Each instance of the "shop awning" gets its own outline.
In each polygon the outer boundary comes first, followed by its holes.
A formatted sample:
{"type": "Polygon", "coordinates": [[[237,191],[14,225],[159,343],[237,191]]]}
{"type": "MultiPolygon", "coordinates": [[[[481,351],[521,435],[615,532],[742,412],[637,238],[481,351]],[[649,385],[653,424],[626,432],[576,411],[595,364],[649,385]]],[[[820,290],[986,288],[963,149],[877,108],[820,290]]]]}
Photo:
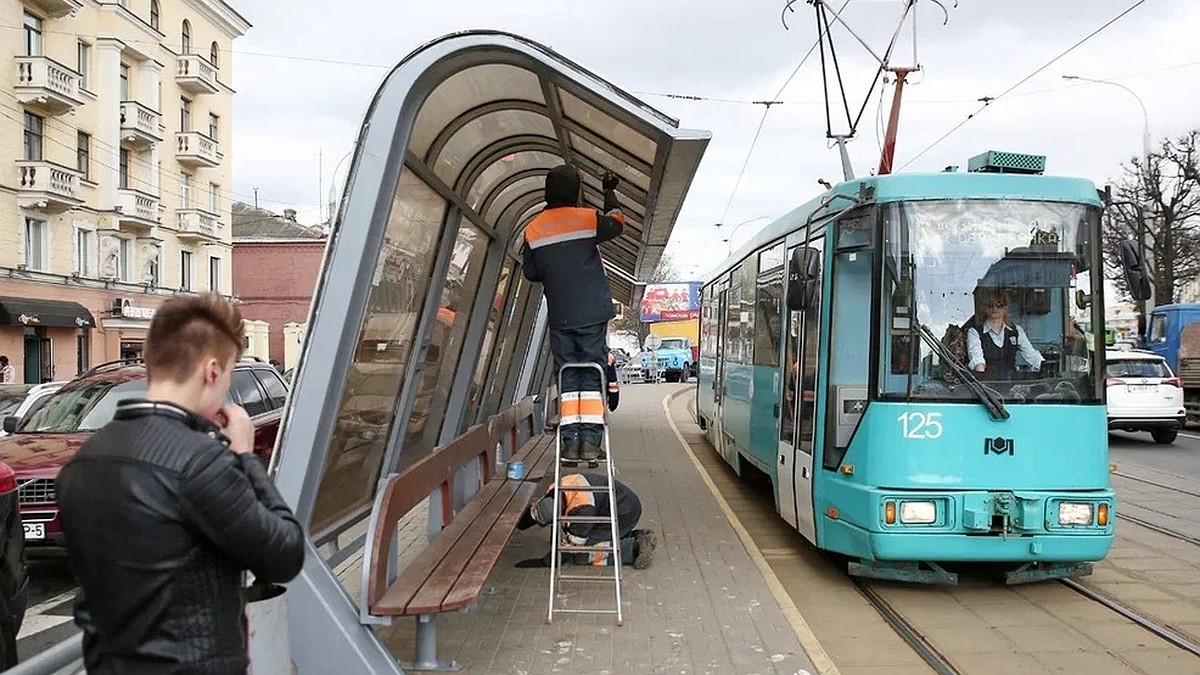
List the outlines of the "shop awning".
{"type": "Polygon", "coordinates": [[[53,327],[92,328],[96,325],[93,315],[80,304],[76,302],[22,298],[0,297],[0,325],[13,325],[53,327]]]}

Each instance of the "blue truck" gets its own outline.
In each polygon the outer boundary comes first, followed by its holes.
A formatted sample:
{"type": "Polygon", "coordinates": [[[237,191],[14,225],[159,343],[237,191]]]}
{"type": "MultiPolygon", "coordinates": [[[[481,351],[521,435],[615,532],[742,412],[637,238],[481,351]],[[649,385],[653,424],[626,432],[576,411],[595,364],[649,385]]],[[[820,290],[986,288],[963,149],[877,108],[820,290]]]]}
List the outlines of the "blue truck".
{"type": "MultiPolygon", "coordinates": [[[[664,379],[669,382],[682,382],[695,375],[695,368],[690,339],[683,337],[667,337],[662,339],[657,351],[657,366],[664,379]]],[[[650,357],[655,352],[643,351],[641,358],[643,368],[650,370],[650,357]]]]}
{"type": "Polygon", "coordinates": [[[1163,357],[1173,373],[1183,381],[1184,400],[1188,423],[1200,423],[1200,303],[1179,303],[1154,307],[1147,320],[1147,334],[1144,338],[1145,345],[1156,354],[1163,357]]]}

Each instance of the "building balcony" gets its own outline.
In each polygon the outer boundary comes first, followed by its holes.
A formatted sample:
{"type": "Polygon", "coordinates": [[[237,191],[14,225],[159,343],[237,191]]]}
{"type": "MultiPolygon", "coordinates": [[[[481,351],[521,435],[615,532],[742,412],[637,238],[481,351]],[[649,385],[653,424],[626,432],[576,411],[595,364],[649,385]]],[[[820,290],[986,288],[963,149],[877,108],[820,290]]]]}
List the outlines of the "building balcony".
{"type": "Polygon", "coordinates": [[[121,105],[120,112],[121,142],[138,150],[144,149],[162,140],[159,130],[161,114],[142,104],[132,101],[123,101],[121,105]]]}
{"type": "Polygon", "coordinates": [[[160,203],[159,197],[134,189],[118,189],[116,208],[118,215],[119,224],[142,228],[154,228],[161,222],[160,203]]]}
{"type": "Polygon", "coordinates": [[[205,58],[195,54],[185,54],[178,57],[176,81],[181,89],[192,94],[214,94],[219,91],[218,80],[218,69],[205,58]]]}
{"type": "Polygon", "coordinates": [[[51,18],[60,18],[74,13],[83,8],[84,4],[83,0],[28,0],[30,4],[46,13],[51,18]]]}
{"type": "Polygon", "coordinates": [[[178,209],[178,235],[181,239],[196,240],[213,240],[218,238],[219,219],[218,215],[203,209],[178,209]]]}
{"type": "Polygon", "coordinates": [[[19,206],[44,212],[50,214],[57,214],[82,205],[80,182],[80,173],[74,169],[46,161],[22,161],[17,162],[19,170],[18,197],[19,206]]]}
{"type": "Polygon", "coordinates": [[[16,61],[18,71],[15,91],[20,102],[28,106],[56,115],[68,112],[83,104],[80,89],[80,75],[70,68],[44,56],[17,56],[16,61]]]}
{"type": "Polygon", "coordinates": [[[199,132],[198,131],[177,132],[177,159],[181,164],[191,167],[215,167],[220,165],[221,158],[216,141],[199,132]]]}

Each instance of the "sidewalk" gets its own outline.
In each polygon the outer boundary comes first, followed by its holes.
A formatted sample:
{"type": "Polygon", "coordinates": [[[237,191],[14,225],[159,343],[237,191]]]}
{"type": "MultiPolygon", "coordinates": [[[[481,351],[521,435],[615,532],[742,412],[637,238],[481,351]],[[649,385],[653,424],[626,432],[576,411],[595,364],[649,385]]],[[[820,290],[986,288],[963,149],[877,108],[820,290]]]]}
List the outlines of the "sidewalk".
{"type": "MultiPolygon", "coordinates": [[[[757,567],[665,419],[663,398],[687,385],[631,385],[623,388],[620,408],[612,417],[613,452],[619,479],[636,489],[644,509],[639,527],[654,529],[660,537],[653,565],[645,570],[622,568],[624,625],[618,628],[612,615],[556,614],[553,625],[546,625],[549,569],[516,569],[517,561],[542,555],[549,547],[549,531],[537,528],[517,533],[490,580],[496,591],[468,612],[441,615],[438,620],[439,658],[458,660],[465,673],[557,673],[618,675],[651,673],[751,675],[817,673],[794,630],[757,567]]],[[[406,618],[380,634],[401,661],[413,657],[414,621],[406,618]]],[[[570,594],[585,588],[587,604],[611,603],[611,586],[569,584],[563,589],[570,594]]]]}

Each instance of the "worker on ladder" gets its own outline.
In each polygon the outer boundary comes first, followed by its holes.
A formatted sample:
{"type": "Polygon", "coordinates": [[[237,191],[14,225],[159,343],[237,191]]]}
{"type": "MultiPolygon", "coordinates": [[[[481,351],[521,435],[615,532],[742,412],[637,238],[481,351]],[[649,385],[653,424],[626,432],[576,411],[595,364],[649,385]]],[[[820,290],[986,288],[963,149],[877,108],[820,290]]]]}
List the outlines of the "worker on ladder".
{"type": "MultiPolygon", "coordinates": [[[[628,486],[614,478],[617,524],[620,540],[621,563],[642,570],[650,565],[657,543],[657,537],[651,529],[636,529],[643,511],[638,495],[628,486]]],[[[560,499],[562,515],[572,517],[594,517],[598,520],[609,519],[610,507],[608,498],[596,498],[596,493],[585,488],[608,485],[605,475],[589,473],[571,473],[561,476],[560,484],[564,487],[560,499]]],[[[561,535],[563,542],[578,545],[610,544],[610,530],[607,524],[584,522],[563,522],[561,535]]],[[[534,502],[518,523],[518,528],[524,530],[534,526],[549,526],[554,520],[555,489],[551,483],[542,498],[534,502]]],[[[614,563],[611,551],[569,554],[567,561],[579,565],[606,566],[614,563]]],[[[551,553],[544,556],[519,562],[518,567],[549,567],[551,553]]]]}
{"type": "MultiPolygon", "coordinates": [[[[614,317],[613,301],[597,245],[620,236],[626,222],[615,193],[619,178],[609,173],[603,177],[604,211],[583,207],[583,185],[578,168],[564,164],[550,170],[546,177],[544,194],[546,205],[525,230],[522,250],[523,274],[531,282],[542,283],[548,311],[549,344],[556,370],[566,363],[595,363],[602,368],[606,365],[605,352],[608,321],[614,317]]],[[[570,368],[563,372],[560,395],[560,436],[562,444],[562,460],[569,462],[585,461],[593,464],[602,457],[605,393],[601,386],[600,372],[582,368],[570,368]]]]}

